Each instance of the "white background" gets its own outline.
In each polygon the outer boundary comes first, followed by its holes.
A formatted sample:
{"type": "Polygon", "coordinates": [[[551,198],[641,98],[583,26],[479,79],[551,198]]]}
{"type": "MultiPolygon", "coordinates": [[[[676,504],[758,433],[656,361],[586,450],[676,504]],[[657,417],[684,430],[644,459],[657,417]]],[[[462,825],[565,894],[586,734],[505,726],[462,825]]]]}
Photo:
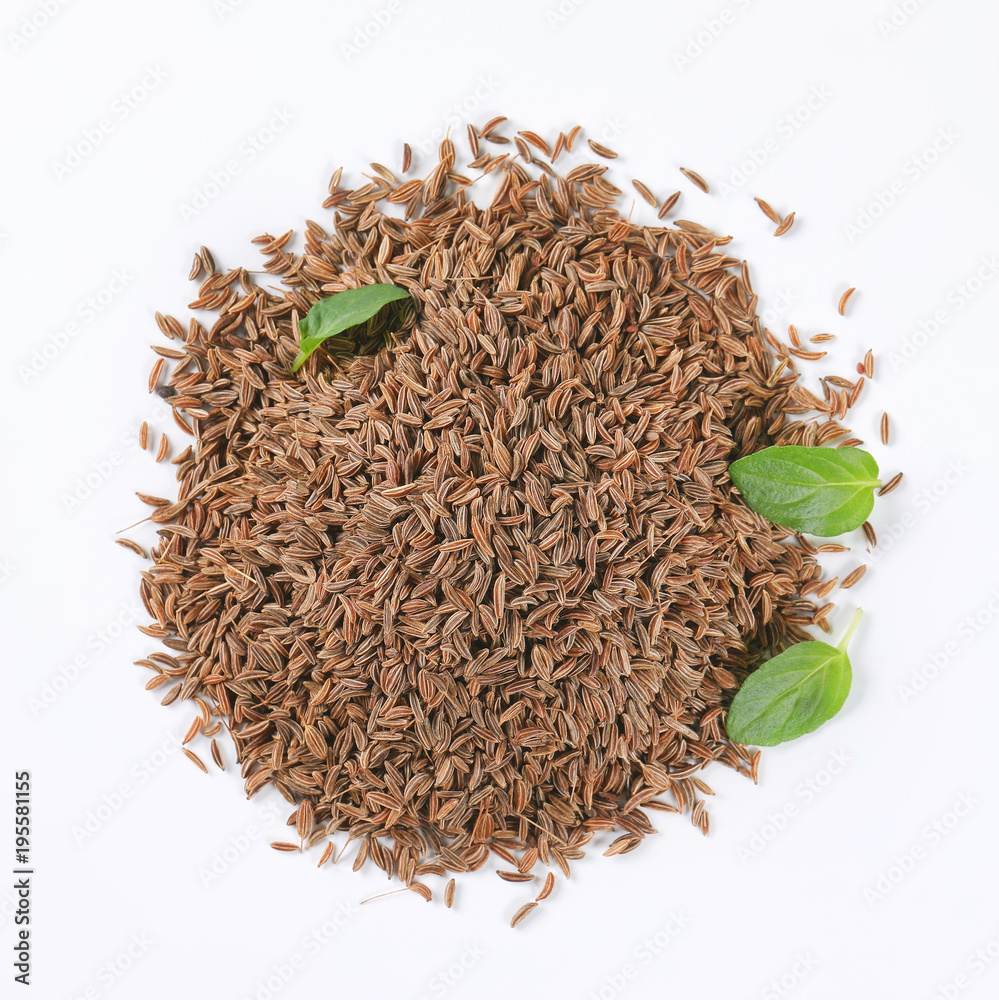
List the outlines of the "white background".
{"type": "MultiPolygon", "coordinates": [[[[158,6],[115,0],[7,0],[0,15],[4,153],[0,165],[0,270],[3,274],[1,595],[5,658],[0,813],[0,872],[13,867],[13,771],[30,768],[33,784],[33,995],[49,998],[304,997],[604,998],[993,998],[999,993],[995,759],[997,553],[994,406],[997,360],[996,38],[999,18],[992,2],[731,0],[460,3],[454,0],[346,5],[307,0],[179,0],[158,6]],[[877,374],[850,420],[888,475],[904,469],[904,486],[877,504],[873,520],[883,544],[869,555],[858,533],[833,572],[872,562],[864,582],[842,596],[832,621],[837,634],[858,602],[867,614],[853,644],[854,689],[842,714],[813,735],[765,753],[759,787],[721,767],[705,775],[716,790],[708,839],[678,817],[653,814],[661,833],[627,857],[604,859],[596,849],[517,931],[508,919],[539,887],[504,884],[488,869],[460,879],[453,911],[407,893],[356,906],[387,885],[382,874],[271,851],[268,842],[289,837],[283,799],[245,800],[236,768],[203,776],[175,748],[192,715],[189,705],[163,709],[133,662],[156,646],[136,631],[139,558],[111,544],[116,532],[146,515],[133,491],[170,495],[172,467],[138,451],[134,434],[144,417],[178,443],[181,435],[145,391],[156,309],[187,317],[189,259],[205,242],[222,266],[259,266],[250,238],[331,219],[320,207],[333,168],[357,185],[373,159],[397,169],[403,141],[429,144],[450,119],[461,150],[465,123],[497,114],[551,138],[576,123],[623,154],[611,167],[620,187],[638,176],[662,196],[682,188],[678,214],[735,235],[731,250],[749,260],[773,329],[836,333],[828,358],[807,372],[850,374],[868,346],[877,354],[877,374]],[[798,217],[789,235],[775,240],[752,195],[798,217]],[[713,186],[705,196],[680,177],[679,165],[696,168],[713,186]],[[881,411],[893,416],[891,447],[876,440],[881,411]],[[835,304],[848,285],[859,287],[844,319],[835,304]],[[88,153],[86,137],[105,118],[111,127],[88,153]]],[[[7,875],[0,884],[3,996],[28,995],[12,982],[13,900],[7,875]]]]}

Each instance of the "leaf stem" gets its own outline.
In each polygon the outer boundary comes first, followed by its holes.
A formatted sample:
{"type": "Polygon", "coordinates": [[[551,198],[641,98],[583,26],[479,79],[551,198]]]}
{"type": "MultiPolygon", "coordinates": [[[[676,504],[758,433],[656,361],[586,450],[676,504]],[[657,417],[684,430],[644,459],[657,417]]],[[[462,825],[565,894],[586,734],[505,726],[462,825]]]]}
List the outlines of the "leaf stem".
{"type": "Polygon", "coordinates": [[[857,629],[863,614],[862,609],[858,608],[855,612],[853,617],[845,633],[836,648],[841,652],[845,653],[849,643],[857,629]]]}

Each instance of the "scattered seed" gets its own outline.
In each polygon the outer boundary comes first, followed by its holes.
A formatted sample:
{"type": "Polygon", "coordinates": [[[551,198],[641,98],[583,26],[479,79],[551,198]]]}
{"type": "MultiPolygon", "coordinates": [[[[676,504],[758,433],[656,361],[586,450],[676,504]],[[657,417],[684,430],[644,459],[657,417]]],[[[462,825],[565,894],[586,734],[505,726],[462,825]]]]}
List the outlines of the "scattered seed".
{"type": "Polygon", "coordinates": [[[896,489],[901,482],[903,477],[903,473],[898,473],[894,476],[878,490],[878,496],[884,496],[896,489]]]}
{"type": "Polygon", "coordinates": [[[633,179],[632,184],[646,202],[654,208],[658,207],[658,201],[653,193],[645,184],[640,181],[633,179]]]}
{"type": "Polygon", "coordinates": [[[181,747],[183,752],[203,773],[208,773],[207,768],[205,765],[197,755],[185,747],[181,747]]]}
{"type": "Polygon", "coordinates": [[[863,363],[863,372],[869,380],[874,374],[874,358],[872,350],[867,350],[863,363]]]}
{"type": "MultiPolygon", "coordinates": [[[[217,740],[213,738],[211,741],[210,748],[211,755],[215,763],[220,770],[225,771],[226,769],[223,757],[222,756],[220,747],[217,740]]],[[[204,733],[208,734],[207,729],[204,733]]]]}
{"type": "Polygon", "coordinates": [[[757,197],[753,198],[757,203],[762,211],[770,221],[776,224],[780,223],[780,217],[772,207],[765,201],[757,197]]]}
{"type": "Polygon", "coordinates": [[[169,447],[169,442],[166,434],[161,434],[159,446],[156,455],[155,460],[157,463],[162,461],[167,455],[169,447]]]}
{"type": "Polygon", "coordinates": [[[863,577],[867,570],[867,564],[862,564],[848,574],[843,580],[841,584],[841,589],[849,589],[859,581],[863,577]]]}
{"type": "Polygon", "coordinates": [[[526,918],[538,905],[537,901],[533,901],[525,904],[516,912],[511,921],[510,928],[514,928],[526,918]]]}
{"type": "Polygon", "coordinates": [[[588,140],[588,144],[593,151],[595,153],[599,156],[610,159],[615,158],[619,155],[616,152],[591,139],[592,140],[588,140]]]}
{"type": "Polygon", "coordinates": [[[883,445],[888,445],[890,434],[890,422],[888,412],[883,412],[880,422],[880,437],[883,445]]]}
{"type": "Polygon", "coordinates": [[[795,216],[795,212],[790,212],[780,223],[774,232],[773,236],[780,236],[785,234],[790,229],[794,222],[795,216]]]}
{"type": "Polygon", "coordinates": [[[694,171],[687,168],[681,167],[680,170],[682,174],[704,192],[709,194],[709,185],[699,174],[694,171]]]}
{"type": "Polygon", "coordinates": [[[275,842],[271,842],[270,846],[277,851],[286,852],[300,852],[301,849],[299,845],[287,842],[282,842],[279,841],[275,842]]]}
{"type": "Polygon", "coordinates": [[[143,421],[139,430],[139,444],[141,450],[146,450],[148,446],[149,429],[147,422],[143,421]]]}
{"type": "Polygon", "coordinates": [[[855,287],[851,287],[844,292],[839,300],[837,309],[840,315],[845,315],[846,306],[849,299],[856,289],[855,287]]]}
{"type": "Polygon", "coordinates": [[[115,543],[134,552],[146,560],[148,555],[145,549],[135,541],[125,538],[116,538],[115,543]]]}
{"type": "Polygon", "coordinates": [[[868,543],[871,548],[877,547],[877,538],[875,530],[869,522],[865,521],[862,527],[863,532],[868,543]]]}
{"type": "Polygon", "coordinates": [[[524,873],[517,871],[511,871],[497,870],[497,873],[501,879],[511,882],[522,882],[533,881],[535,876],[529,873],[524,873]]]}
{"type": "Polygon", "coordinates": [[[670,213],[677,203],[681,195],[681,191],[678,190],[668,197],[663,203],[658,212],[658,218],[663,219],[670,213]]]}
{"type": "Polygon", "coordinates": [[[412,882],[408,887],[409,890],[414,892],[421,896],[424,900],[428,902],[432,901],[432,890],[425,884],[418,882],[412,882]]]}
{"type": "Polygon", "coordinates": [[[539,902],[549,897],[554,889],[555,881],[555,877],[552,872],[548,872],[542,889],[538,896],[536,897],[536,901],[539,902]]]}

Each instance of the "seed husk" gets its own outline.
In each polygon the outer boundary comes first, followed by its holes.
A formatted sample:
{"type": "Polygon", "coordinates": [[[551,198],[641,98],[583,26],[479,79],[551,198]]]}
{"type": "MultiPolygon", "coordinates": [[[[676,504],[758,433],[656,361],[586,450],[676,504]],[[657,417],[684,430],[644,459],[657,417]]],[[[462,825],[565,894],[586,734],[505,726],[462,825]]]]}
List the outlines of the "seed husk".
{"type": "Polygon", "coordinates": [[[511,928],[517,927],[539,904],[534,900],[523,905],[514,915],[510,923],[511,928]]]}

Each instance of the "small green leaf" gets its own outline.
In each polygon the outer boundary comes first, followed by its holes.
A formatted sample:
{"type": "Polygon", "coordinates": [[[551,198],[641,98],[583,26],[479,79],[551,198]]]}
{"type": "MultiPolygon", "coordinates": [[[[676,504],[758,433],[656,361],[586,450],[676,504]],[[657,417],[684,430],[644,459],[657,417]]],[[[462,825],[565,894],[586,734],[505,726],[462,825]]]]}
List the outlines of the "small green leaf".
{"type": "Polygon", "coordinates": [[[292,365],[291,371],[296,372],[322,342],[371,319],[388,303],[410,297],[404,288],[390,284],[369,284],[356,289],[349,289],[318,301],[298,323],[299,332],[301,337],[299,353],[292,365]]]}
{"type": "Polygon", "coordinates": [[[874,502],[874,490],[880,486],[877,463],[869,453],[853,447],[836,448],[792,446],[773,446],[738,460],[729,467],[730,476],[751,509],[779,526],[820,536],[834,536],[859,527],[870,515],[874,502]]]}
{"type": "Polygon", "coordinates": [[[838,647],[820,641],[809,641],[798,643],[769,660],[747,678],[733,700],[727,716],[727,731],[730,738],[740,743],[764,746],[773,746],[813,731],[837,713],[842,706],[850,690],[852,671],[846,649],[859,623],[862,612],[858,609],[838,647]]]}

